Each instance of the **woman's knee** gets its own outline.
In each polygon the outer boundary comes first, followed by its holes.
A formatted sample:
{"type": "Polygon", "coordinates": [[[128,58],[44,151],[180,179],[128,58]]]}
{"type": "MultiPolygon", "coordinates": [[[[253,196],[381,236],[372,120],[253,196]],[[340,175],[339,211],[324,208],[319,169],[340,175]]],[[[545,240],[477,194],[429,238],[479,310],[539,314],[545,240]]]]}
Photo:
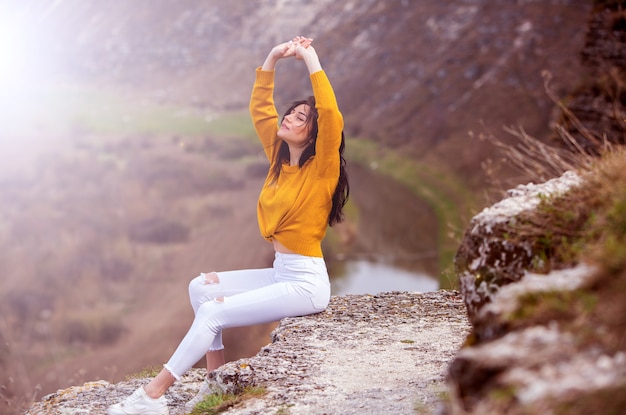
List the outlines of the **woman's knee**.
{"type": "Polygon", "coordinates": [[[201,276],[200,276],[193,279],[189,282],[188,289],[190,301],[195,310],[197,308],[198,302],[201,296],[201,276]]]}
{"type": "Polygon", "coordinates": [[[193,308],[196,313],[199,306],[213,298],[211,295],[211,290],[209,286],[219,284],[219,275],[215,272],[208,273],[202,273],[197,277],[191,280],[188,287],[190,301],[193,308]]]}
{"type": "Polygon", "coordinates": [[[221,313],[221,309],[223,306],[223,298],[221,299],[217,299],[205,302],[198,307],[195,317],[195,322],[201,323],[205,327],[216,334],[222,329],[221,322],[225,316],[221,313]]]}

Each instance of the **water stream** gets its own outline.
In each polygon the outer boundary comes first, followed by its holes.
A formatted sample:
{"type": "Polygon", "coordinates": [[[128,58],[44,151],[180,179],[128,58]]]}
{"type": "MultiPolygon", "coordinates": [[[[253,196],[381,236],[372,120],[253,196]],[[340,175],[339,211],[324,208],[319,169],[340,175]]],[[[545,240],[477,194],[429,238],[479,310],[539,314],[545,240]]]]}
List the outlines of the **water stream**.
{"type": "Polygon", "coordinates": [[[392,291],[430,292],[439,289],[437,254],[437,220],[431,208],[408,188],[370,168],[352,164],[349,168],[351,191],[351,200],[357,211],[356,219],[352,219],[353,236],[347,243],[335,248],[327,258],[332,284],[332,295],[357,294],[374,294],[392,291]]]}
{"type": "Polygon", "coordinates": [[[382,292],[394,291],[427,292],[436,291],[439,287],[438,280],[434,277],[425,273],[414,271],[408,271],[389,263],[379,262],[374,262],[366,260],[351,260],[345,262],[343,275],[334,277],[332,281],[332,295],[357,294],[376,294],[382,292]]]}

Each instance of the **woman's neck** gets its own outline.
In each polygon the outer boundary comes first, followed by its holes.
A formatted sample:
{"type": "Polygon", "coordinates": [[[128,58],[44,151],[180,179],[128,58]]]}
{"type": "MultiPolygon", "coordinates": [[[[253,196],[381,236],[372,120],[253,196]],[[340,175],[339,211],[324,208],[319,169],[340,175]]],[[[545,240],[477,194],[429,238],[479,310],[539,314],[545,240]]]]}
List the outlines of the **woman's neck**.
{"type": "Polygon", "coordinates": [[[298,165],[302,154],[304,150],[304,147],[297,147],[289,145],[290,160],[290,164],[291,166],[298,165]]]}

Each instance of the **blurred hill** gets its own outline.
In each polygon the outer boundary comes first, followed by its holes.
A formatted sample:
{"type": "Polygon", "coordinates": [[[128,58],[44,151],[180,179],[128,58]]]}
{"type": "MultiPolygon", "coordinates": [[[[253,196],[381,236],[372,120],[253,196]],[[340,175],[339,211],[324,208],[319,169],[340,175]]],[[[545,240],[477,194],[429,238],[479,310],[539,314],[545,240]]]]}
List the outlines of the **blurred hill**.
{"type": "MultiPolygon", "coordinates": [[[[71,78],[138,90],[159,101],[185,103],[221,111],[246,109],[254,68],[260,64],[271,47],[300,33],[311,36],[336,90],[349,135],[371,138],[428,163],[443,164],[475,186],[483,183],[479,164],[494,156],[491,146],[468,138],[468,131],[489,131],[506,139],[502,126],[521,126],[531,135],[544,140],[549,134],[554,105],[544,91],[541,71],[551,71],[556,94],[563,97],[575,88],[581,73],[580,56],[591,2],[587,0],[460,0],[446,3],[435,0],[284,1],[162,0],[109,1],[105,5],[96,0],[63,0],[54,2],[32,1],[20,3],[29,24],[35,25],[42,35],[41,50],[56,60],[58,73],[71,78]]],[[[309,87],[305,71],[295,62],[286,62],[277,70],[278,102],[284,104],[305,94],[309,87]]]]}
{"type": "MultiPolygon", "coordinates": [[[[35,53],[23,75],[32,82],[56,84],[64,96],[46,101],[18,95],[0,95],[0,118],[5,128],[22,106],[38,106],[52,118],[73,99],[88,110],[63,131],[25,116],[33,134],[55,154],[37,160],[32,142],[6,128],[1,129],[0,202],[0,296],[0,396],[15,407],[19,400],[98,377],[115,382],[131,372],[166,359],[192,319],[184,284],[201,270],[269,265],[273,254],[256,229],[255,203],[264,167],[257,147],[248,138],[246,110],[255,67],[261,64],[271,47],[298,34],[310,35],[335,88],[350,137],[374,140],[383,149],[393,149],[415,161],[414,176],[429,175],[437,189],[440,171],[456,178],[463,188],[452,200],[453,209],[474,193],[482,193],[487,179],[482,166],[501,157],[491,144],[469,137],[468,131],[488,131],[505,137],[503,125],[519,126],[540,139],[549,138],[555,106],[544,91],[541,70],[550,70],[557,95],[565,96],[574,88],[583,70],[579,62],[591,2],[585,0],[517,1],[460,0],[448,3],[432,0],[286,1],[98,0],[11,1],[0,4],[0,35],[11,23],[26,35],[21,39],[1,38],[35,53]],[[207,130],[206,114],[227,114],[240,133],[207,130]],[[153,104],[176,108],[178,118],[154,110],[153,104]],[[6,152],[9,142],[22,152],[6,152]],[[145,108],[151,109],[150,117],[142,118],[145,108]],[[120,94],[134,99],[120,102],[120,94]],[[86,92],[75,85],[94,87],[86,92]]],[[[359,166],[353,201],[362,206],[360,219],[374,236],[389,231],[378,221],[397,201],[384,199],[392,193],[405,205],[421,203],[410,191],[367,176],[369,169],[359,166]],[[389,190],[384,198],[367,190],[375,183],[389,190]]],[[[410,216],[406,239],[381,246],[365,239],[359,243],[374,250],[418,252],[438,244],[437,214],[422,205],[394,218],[397,223],[410,216]]],[[[281,61],[277,74],[277,102],[280,107],[309,93],[309,81],[301,62],[281,61]]],[[[272,326],[225,334],[232,359],[257,352],[272,326]]],[[[526,180],[512,170],[505,170],[511,180],[526,180]]]]}

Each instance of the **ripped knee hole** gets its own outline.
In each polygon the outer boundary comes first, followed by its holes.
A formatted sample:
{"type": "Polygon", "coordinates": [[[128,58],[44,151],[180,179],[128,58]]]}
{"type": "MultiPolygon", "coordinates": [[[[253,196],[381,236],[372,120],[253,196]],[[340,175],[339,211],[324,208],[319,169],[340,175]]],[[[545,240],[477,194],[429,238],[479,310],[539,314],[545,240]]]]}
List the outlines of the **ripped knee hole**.
{"type": "Polygon", "coordinates": [[[221,281],[219,281],[219,277],[216,272],[211,272],[209,273],[203,273],[205,279],[204,284],[217,284],[221,281]]]}

